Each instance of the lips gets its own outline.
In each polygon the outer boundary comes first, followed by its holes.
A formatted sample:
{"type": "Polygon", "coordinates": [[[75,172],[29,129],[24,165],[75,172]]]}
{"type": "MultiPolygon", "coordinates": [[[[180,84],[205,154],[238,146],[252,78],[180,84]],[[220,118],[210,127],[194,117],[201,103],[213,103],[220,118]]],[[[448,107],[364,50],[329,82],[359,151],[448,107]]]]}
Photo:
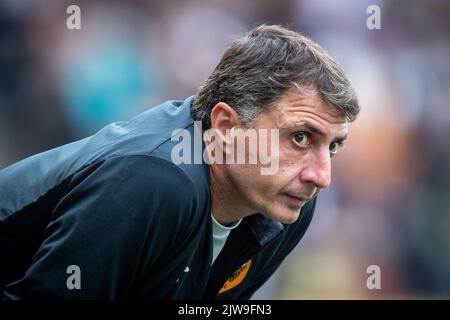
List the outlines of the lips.
{"type": "Polygon", "coordinates": [[[307,198],[303,197],[296,196],[288,193],[285,193],[288,203],[293,206],[298,207],[302,206],[307,200],[307,198]]]}
{"type": "Polygon", "coordinates": [[[306,201],[307,199],[305,197],[293,195],[293,194],[286,193],[288,196],[298,199],[302,201],[306,201]]]}

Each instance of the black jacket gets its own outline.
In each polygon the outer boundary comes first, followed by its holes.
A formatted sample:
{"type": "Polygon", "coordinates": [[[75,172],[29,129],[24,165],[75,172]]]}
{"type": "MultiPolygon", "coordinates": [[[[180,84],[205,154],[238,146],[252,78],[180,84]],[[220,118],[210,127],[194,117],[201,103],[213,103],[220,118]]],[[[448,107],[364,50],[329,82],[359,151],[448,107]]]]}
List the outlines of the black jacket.
{"type": "Polygon", "coordinates": [[[246,218],[231,233],[223,249],[211,267],[212,251],[212,232],[210,212],[209,171],[207,164],[173,164],[170,153],[179,141],[170,138],[176,128],[184,128],[194,135],[194,125],[190,111],[192,96],[183,102],[171,101],[150,109],[129,121],[110,124],[91,137],[30,157],[0,171],[0,286],[4,298],[13,299],[36,298],[91,299],[205,299],[248,299],[270,276],[301,239],[311,220],[314,209],[315,199],[305,205],[297,222],[290,225],[284,225],[257,214],[246,218]],[[69,289],[67,282],[72,273],[70,266],[79,266],[80,289],[69,289]]]}

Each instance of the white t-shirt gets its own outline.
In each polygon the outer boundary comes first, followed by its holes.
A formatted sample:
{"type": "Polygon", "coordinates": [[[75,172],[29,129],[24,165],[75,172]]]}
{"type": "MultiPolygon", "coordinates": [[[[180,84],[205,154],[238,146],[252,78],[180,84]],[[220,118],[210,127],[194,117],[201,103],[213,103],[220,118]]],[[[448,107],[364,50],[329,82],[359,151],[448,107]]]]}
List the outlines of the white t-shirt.
{"type": "Polygon", "coordinates": [[[215,260],[223,248],[228,237],[231,231],[232,230],[238,226],[242,220],[242,219],[233,223],[231,226],[224,226],[217,221],[213,216],[211,213],[212,222],[213,242],[213,258],[211,264],[214,263],[215,260]]]}

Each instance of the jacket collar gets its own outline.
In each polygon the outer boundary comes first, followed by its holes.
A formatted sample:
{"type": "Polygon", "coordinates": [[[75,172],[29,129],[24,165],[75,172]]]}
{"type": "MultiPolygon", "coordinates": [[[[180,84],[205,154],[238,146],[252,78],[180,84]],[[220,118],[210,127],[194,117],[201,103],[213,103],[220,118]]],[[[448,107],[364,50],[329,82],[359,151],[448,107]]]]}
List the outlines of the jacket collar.
{"type": "Polygon", "coordinates": [[[265,246],[268,243],[280,234],[284,229],[283,224],[277,221],[272,220],[266,217],[261,214],[255,214],[249,217],[248,216],[248,221],[251,231],[261,247],[265,246]]]}

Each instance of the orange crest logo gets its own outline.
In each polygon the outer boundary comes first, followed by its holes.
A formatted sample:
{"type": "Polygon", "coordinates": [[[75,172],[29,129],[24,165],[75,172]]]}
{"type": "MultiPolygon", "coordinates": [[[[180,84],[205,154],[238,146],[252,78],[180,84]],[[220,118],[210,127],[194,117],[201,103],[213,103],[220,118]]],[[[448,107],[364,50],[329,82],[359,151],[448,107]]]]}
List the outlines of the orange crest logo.
{"type": "Polygon", "coordinates": [[[220,288],[219,294],[223,293],[235,287],[241,283],[243,281],[247,274],[250,268],[252,260],[250,259],[234,272],[231,277],[229,277],[227,281],[226,281],[221,289],[220,288]]]}

